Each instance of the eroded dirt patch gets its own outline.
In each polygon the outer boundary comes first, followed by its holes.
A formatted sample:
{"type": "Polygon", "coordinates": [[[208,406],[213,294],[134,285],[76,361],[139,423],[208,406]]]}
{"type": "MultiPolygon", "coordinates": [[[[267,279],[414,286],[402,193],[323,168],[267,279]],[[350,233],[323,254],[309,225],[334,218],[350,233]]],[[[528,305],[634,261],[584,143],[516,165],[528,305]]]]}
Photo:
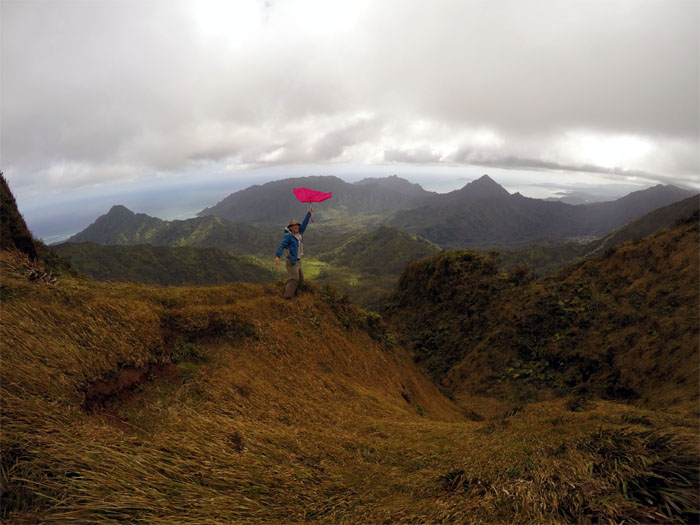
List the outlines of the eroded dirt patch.
{"type": "Polygon", "coordinates": [[[153,363],[144,365],[140,367],[123,367],[115,374],[109,377],[103,378],[89,384],[84,390],[85,398],[82,406],[86,412],[91,413],[110,411],[112,407],[128,402],[141,392],[143,383],[154,381],[158,379],[174,376],[176,372],[176,368],[172,361],[161,364],[153,363]]]}

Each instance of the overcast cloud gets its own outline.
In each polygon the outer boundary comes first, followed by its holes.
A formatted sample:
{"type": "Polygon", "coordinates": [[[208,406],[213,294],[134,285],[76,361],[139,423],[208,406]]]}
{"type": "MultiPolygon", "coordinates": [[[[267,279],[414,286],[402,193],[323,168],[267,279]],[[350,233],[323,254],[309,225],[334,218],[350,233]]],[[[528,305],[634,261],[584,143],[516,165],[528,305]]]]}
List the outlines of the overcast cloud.
{"type": "Polygon", "coordinates": [[[234,174],[258,166],[312,164],[365,166],[413,164],[492,167],[551,171],[553,182],[584,173],[602,174],[610,180],[673,183],[699,187],[700,2],[693,0],[385,0],[377,1],[285,0],[189,1],[83,0],[2,0],[1,165],[16,190],[74,188],[106,181],[137,181],[146,174],[166,178],[197,169],[234,174]]]}

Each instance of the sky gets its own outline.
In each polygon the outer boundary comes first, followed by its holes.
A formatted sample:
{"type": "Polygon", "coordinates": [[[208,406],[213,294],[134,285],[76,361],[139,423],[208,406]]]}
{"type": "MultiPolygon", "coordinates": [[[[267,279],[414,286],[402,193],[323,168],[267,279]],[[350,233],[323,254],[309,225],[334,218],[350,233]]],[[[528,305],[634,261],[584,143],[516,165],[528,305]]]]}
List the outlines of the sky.
{"type": "Polygon", "coordinates": [[[0,0],[0,164],[29,224],[49,236],[47,225],[69,222],[69,215],[88,215],[120,198],[166,218],[190,214],[249,184],[291,176],[326,174],[348,179],[397,174],[432,190],[447,191],[487,173],[510,190],[529,188],[532,196],[542,197],[541,188],[558,189],[616,183],[622,189],[665,183],[700,189],[700,3],[696,0],[65,0],[0,0]]]}

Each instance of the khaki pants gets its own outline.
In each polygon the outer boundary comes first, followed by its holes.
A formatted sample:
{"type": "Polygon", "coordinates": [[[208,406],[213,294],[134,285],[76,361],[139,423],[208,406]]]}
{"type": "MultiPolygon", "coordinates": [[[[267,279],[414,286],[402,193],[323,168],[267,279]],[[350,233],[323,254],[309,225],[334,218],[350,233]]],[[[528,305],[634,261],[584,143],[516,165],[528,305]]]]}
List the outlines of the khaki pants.
{"type": "Polygon", "coordinates": [[[303,276],[302,263],[301,259],[297,259],[296,264],[292,265],[290,257],[286,258],[286,267],[288,274],[288,279],[286,285],[284,297],[286,299],[290,299],[295,296],[299,289],[303,284],[303,276]]]}

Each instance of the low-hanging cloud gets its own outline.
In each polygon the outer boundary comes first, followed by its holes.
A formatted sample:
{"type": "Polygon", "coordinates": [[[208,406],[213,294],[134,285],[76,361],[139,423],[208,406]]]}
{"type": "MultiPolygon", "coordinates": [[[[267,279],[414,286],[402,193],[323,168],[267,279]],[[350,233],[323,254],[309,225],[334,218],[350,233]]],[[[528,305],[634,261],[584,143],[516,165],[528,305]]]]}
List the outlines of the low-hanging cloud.
{"type": "Polygon", "coordinates": [[[441,159],[441,155],[429,149],[425,148],[426,149],[395,150],[385,150],[383,155],[385,161],[390,162],[410,163],[429,164],[439,163],[441,159]]]}

